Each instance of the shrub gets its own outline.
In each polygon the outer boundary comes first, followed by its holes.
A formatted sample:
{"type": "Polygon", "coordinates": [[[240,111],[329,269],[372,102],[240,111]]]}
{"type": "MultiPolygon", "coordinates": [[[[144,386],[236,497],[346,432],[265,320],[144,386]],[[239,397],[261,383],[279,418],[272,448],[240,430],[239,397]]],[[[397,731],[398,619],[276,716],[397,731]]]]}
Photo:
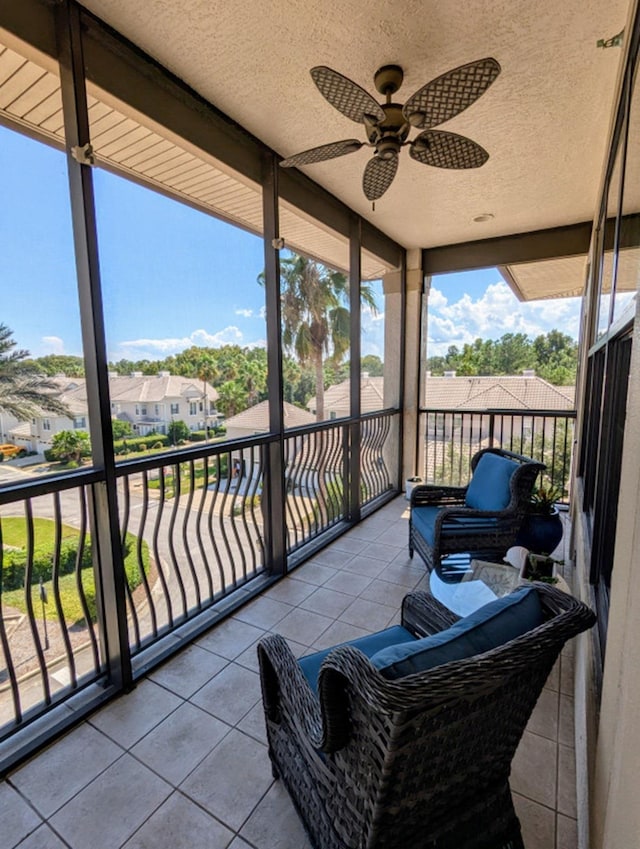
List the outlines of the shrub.
{"type": "MultiPolygon", "coordinates": [[[[2,575],[3,591],[8,591],[24,587],[27,563],[26,552],[22,550],[10,550],[4,552],[2,575]]],[[[50,580],[54,562],[53,549],[49,546],[35,546],[33,557],[31,577],[32,584],[50,580]]],[[[77,540],[61,543],[58,572],[61,576],[72,573],[75,569],[79,545],[77,540]]],[[[92,565],[92,559],[90,543],[84,546],[81,557],[80,568],[84,569],[92,565]]]]}
{"type": "Polygon", "coordinates": [[[175,420],[170,423],[167,429],[168,435],[168,440],[173,444],[180,444],[180,442],[190,438],[190,431],[186,423],[181,420],[175,420]]]}
{"type": "Polygon", "coordinates": [[[169,443],[169,439],[166,435],[156,433],[145,436],[136,436],[134,441],[130,439],[114,440],[114,454],[121,455],[137,450],[144,451],[149,448],[166,447],[169,443]]]}
{"type": "MultiPolygon", "coordinates": [[[[64,541],[61,546],[58,572],[60,579],[60,589],[65,618],[73,624],[82,622],[84,618],[75,583],[74,573],[78,556],[79,539],[64,541]]],[[[5,602],[20,609],[25,609],[24,590],[26,567],[26,552],[22,550],[9,550],[4,554],[2,574],[2,594],[5,602]]],[[[148,544],[142,540],[141,549],[142,569],[138,561],[138,538],[130,532],[126,534],[123,551],[125,574],[131,592],[142,582],[142,570],[147,574],[150,567],[150,556],[148,544]]],[[[80,560],[80,578],[91,621],[96,619],[95,581],[92,565],[91,539],[87,538],[80,560]]],[[[32,593],[36,592],[41,579],[47,587],[47,592],[52,593],[51,587],[53,560],[53,547],[44,545],[34,550],[31,578],[32,593]]],[[[47,619],[58,618],[53,603],[47,611],[47,619]]]]}

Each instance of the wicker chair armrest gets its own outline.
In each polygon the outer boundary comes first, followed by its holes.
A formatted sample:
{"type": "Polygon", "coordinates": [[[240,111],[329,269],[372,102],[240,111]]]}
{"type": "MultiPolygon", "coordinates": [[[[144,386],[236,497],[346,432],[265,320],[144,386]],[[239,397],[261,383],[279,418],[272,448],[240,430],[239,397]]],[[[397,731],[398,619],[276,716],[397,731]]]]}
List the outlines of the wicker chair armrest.
{"type": "Polygon", "coordinates": [[[458,519],[508,519],[519,513],[510,503],[505,509],[498,511],[491,511],[479,510],[471,508],[450,507],[446,507],[441,510],[435,520],[435,529],[436,533],[446,524],[454,521],[458,519]]]}
{"type": "Polygon", "coordinates": [[[460,617],[453,613],[428,593],[418,591],[407,594],[403,600],[402,607],[402,625],[413,633],[421,637],[431,635],[447,629],[457,621],[460,617]]]}
{"type": "Polygon", "coordinates": [[[459,487],[432,485],[420,485],[413,488],[411,496],[411,507],[431,505],[464,504],[466,495],[467,487],[459,487]]]}
{"type": "Polygon", "coordinates": [[[321,672],[321,686],[324,682],[327,692],[345,687],[347,680],[359,699],[375,712],[411,714],[414,710],[438,710],[442,704],[459,697],[461,692],[480,688],[487,692],[503,683],[506,665],[511,674],[525,675],[538,658],[550,649],[558,652],[565,641],[592,626],[596,618],[592,611],[578,600],[547,584],[536,584],[547,621],[530,632],[485,653],[438,666],[427,671],[395,680],[386,680],[362,653],[350,646],[341,646],[331,653],[324,662],[321,672]],[[496,663],[497,658],[502,658],[503,663],[496,663]]]}
{"type": "Polygon", "coordinates": [[[264,708],[268,719],[274,722],[280,722],[283,713],[296,717],[297,723],[314,748],[320,748],[322,743],[322,721],[319,703],[302,670],[285,639],[280,635],[269,635],[260,641],[257,648],[260,667],[260,674],[264,708]]]}

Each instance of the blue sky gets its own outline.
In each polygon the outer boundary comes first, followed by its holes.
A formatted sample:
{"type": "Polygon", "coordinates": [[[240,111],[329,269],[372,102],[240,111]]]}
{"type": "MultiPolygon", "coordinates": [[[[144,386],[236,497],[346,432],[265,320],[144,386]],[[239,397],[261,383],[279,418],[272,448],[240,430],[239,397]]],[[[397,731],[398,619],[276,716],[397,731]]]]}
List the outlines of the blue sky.
{"type": "MultiPolygon", "coordinates": [[[[97,168],[94,176],[105,315],[109,359],[159,359],[193,345],[217,346],[228,343],[250,346],[265,345],[264,290],[255,282],[264,265],[261,239],[97,168]]],[[[60,152],[0,127],[0,191],[4,201],[0,221],[0,290],[3,294],[0,321],[12,328],[16,342],[36,356],[52,353],[82,354],[65,157],[60,152]]],[[[433,279],[429,303],[429,354],[442,353],[453,343],[459,347],[479,337],[495,339],[508,332],[523,332],[533,336],[557,327],[576,338],[578,329],[579,299],[520,304],[494,268],[471,273],[440,276],[433,279]]],[[[375,317],[364,311],[362,352],[383,355],[384,323],[382,313],[375,317]]]]}

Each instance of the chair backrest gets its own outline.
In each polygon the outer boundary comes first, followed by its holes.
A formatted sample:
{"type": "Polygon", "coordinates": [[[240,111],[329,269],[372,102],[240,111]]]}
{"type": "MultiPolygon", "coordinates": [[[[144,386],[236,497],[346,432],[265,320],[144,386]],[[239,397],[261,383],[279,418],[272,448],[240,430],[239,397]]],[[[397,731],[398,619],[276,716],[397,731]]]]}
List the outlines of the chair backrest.
{"type": "Polygon", "coordinates": [[[547,467],[542,463],[535,461],[530,458],[504,449],[488,448],[477,452],[471,459],[472,478],[467,489],[466,504],[475,509],[496,511],[507,509],[520,511],[529,499],[537,477],[547,467]]]}
{"type": "MultiPolygon", "coordinates": [[[[536,585],[544,615],[543,624],[497,649],[394,681],[386,680],[361,653],[350,647],[336,648],[324,661],[318,681],[326,752],[332,750],[336,765],[349,779],[350,788],[363,788],[353,802],[364,828],[375,831],[375,845],[421,845],[418,836],[459,807],[491,798],[488,788],[505,785],[515,750],[546,680],[565,642],[594,623],[593,611],[575,599],[547,585],[536,585]]],[[[329,812],[338,825],[345,816],[355,815],[344,810],[344,801],[336,800],[336,810],[329,812]]]]}

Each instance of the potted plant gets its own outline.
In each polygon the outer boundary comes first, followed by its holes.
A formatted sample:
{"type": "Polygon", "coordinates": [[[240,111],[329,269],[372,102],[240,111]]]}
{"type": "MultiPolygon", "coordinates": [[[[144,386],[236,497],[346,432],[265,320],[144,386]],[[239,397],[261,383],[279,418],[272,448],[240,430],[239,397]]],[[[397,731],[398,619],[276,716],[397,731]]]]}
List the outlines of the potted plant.
{"type": "Polygon", "coordinates": [[[562,562],[548,556],[532,553],[528,553],[521,575],[521,578],[532,581],[539,581],[552,584],[558,583],[558,579],[556,575],[556,566],[562,562]]]}
{"type": "Polygon", "coordinates": [[[539,485],[532,491],[526,514],[522,522],[516,543],[526,548],[532,553],[549,555],[555,549],[562,539],[563,529],[559,513],[555,505],[562,495],[562,491],[549,482],[539,485]]]}
{"type": "Polygon", "coordinates": [[[406,500],[411,500],[411,495],[415,487],[420,485],[424,483],[423,478],[419,476],[413,476],[408,478],[405,483],[405,494],[406,500]]]}

